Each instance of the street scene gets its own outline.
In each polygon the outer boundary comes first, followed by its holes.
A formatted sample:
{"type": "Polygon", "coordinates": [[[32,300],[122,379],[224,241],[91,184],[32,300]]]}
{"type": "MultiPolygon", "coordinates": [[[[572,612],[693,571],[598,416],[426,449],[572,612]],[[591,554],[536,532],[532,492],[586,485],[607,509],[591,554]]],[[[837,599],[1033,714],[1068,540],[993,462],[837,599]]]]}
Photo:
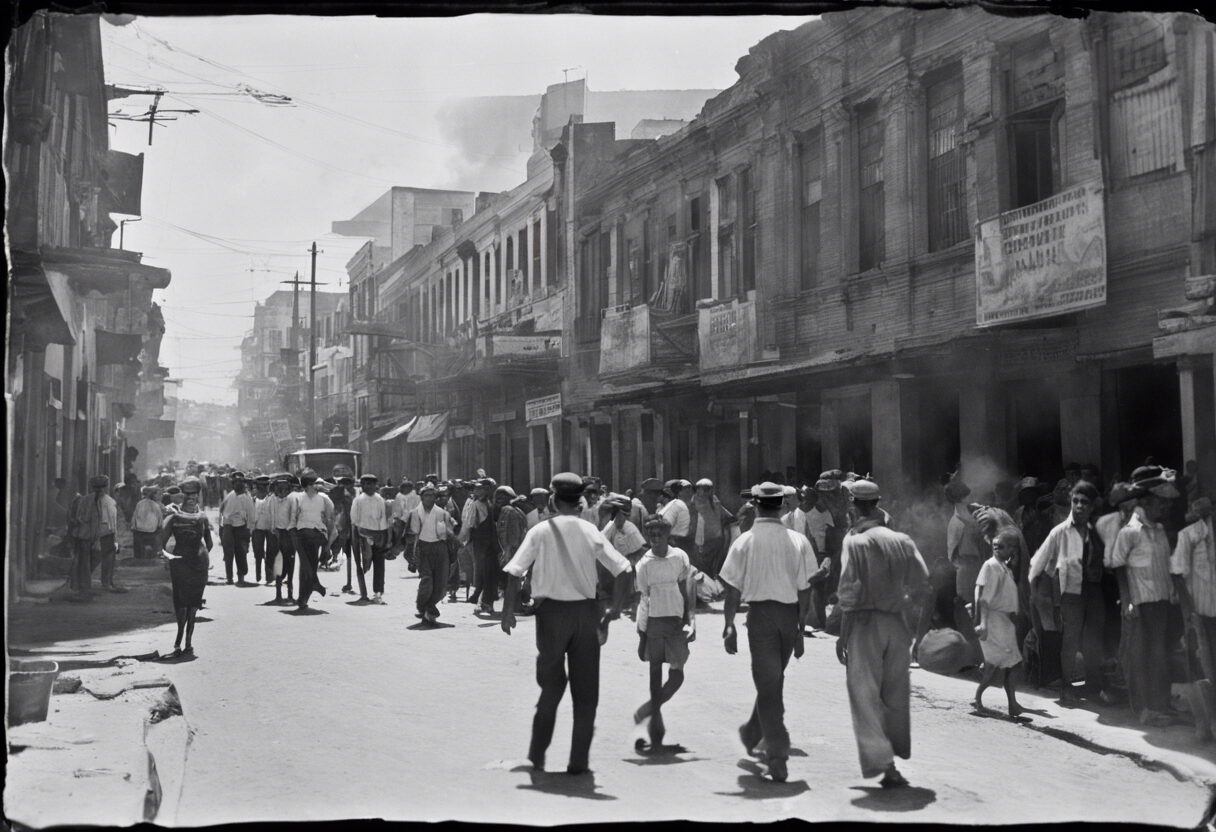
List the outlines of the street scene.
{"type": "Polygon", "coordinates": [[[796,16],[456,15],[448,17],[171,16],[24,11],[6,46],[7,459],[5,815],[17,829],[367,819],[556,825],[635,821],[769,822],[779,820],[997,824],[1105,822],[1216,829],[1216,151],[1216,24],[1191,13],[1004,13],[979,8],[874,7],[796,16]]]}

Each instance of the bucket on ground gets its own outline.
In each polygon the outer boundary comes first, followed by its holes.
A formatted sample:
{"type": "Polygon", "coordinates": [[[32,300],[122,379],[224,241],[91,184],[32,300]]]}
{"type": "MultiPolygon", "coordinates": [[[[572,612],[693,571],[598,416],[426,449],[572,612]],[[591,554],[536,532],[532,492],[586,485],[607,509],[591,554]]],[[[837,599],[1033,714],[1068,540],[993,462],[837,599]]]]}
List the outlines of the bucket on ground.
{"type": "Polygon", "coordinates": [[[13,659],[8,682],[8,720],[10,726],[33,722],[44,721],[47,717],[52,689],[59,671],[58,663],[51,660],[27,660],[13,659]]]}

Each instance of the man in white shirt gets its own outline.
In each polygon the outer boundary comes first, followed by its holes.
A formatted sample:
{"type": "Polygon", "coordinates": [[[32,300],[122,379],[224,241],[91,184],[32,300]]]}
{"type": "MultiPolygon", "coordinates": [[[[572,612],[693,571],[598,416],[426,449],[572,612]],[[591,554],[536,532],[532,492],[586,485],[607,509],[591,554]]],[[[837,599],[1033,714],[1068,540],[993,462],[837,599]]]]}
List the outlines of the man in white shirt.
{"type": "Polygon", "coordinates": [[[256,514],[256,508],[253,496],[246,491],[246,482],[243,472],[237,471],[231,475],[232,491],[225,495],[221,501],[219,510],[220,518],[220,542],[223,550],[227,584],[233,584],[233,562],[235,558],[238,583],[244,584],[247,571],[247,556],[250,544],[252,527],[256,514]]]}
{"type": "Polygon", "coordinates": [[[117,549],[115,542],[117,527],[117,503],[107,492],[111,482],[107,475],[97,475],[89,480],[91,493],[74,497],[68,511],[68,531],[73,541],[75,582],[73,600],[92,600],[92,573],[100,560],[102,586],[112,592],[126,592],[124,588],[115,586],[113,582],[114,562],[117,549]]]}
{"type": "Polygon", "coordinates": [[[255,512],[251,540],[255,563],[255,577],[257,582],[261,582],[263,562],[265,564],[266,585],[272,583],[273,562],[277,548],[275,544],[273,509],[273,497],[269,494],[270,476],[260,475],[254,479],[254,498],[255,512]]]}
{"type": "Polygon", "coordinates": [[[284,473],[277,476],[272,484],[273,493],[270,499],[274,500],[272,509],[277,553],[271,562],[276,592],[275,604],[284,603],[282,592],[283,584],[287,585],[286,603],[294,603],[293,593],[295,562],[295,545],[292,533],[291,516],[291,495],[295,493],[293,489],[298,480],[293,474],[284,473]]]}
{"type": "Polygon", "coordinates": [[[692,484],[686,479],[675,479],[666,483],[665,490],[672,497],[659,512],[672,526],[670,537],[671,545],[686,552],[693,551],[693,541],[690,536],[691,524],[691,514],[688,506],[692,498],[692,484]]]}
{"type": "Polygon", "coordinates": [[[1200,497],[1191,503],[1191,514],[1198,518],[1180,531],[1171,561],[1171,572],[1184,614],[1193,626],[1197,636],[1198,657],[1207,680],[1216,680],[1216,537],[1213,533],[1213,507],[1210,498],[1200,497]]]}
{"type": "Polygon", "coordinates": [[[782,486],[767,481],[751,489],[758,510],[754,525],[733,542],[718,576],[726,589],[723,638],[727,654],[737,653],[737,634],[734,621],[740,600],[748,604],[747,622],[753,679],[757,696],[749,719],[738,731],[749,756],[763,743],[770,777],[777,782],[786,781],[790,741],[784,721],[784,673],[791,654],[800,659],[804,651],[802,624],[809,606],[811,580],[822,575],[809,539],[784,527],[780,519],[785,492],[782,486]]]}
{"type": "Polygon", "coordinates": [[[320,554],[335,536],[335,509],[328,495],[319,492],[317,486],[319,478],[314,471],[307,469],[299,475],[303,490],[290,496],[290,513],[294,542],[299,564],[299,583],[296,604],[301,611],[307,609],[309,596],[315,591],[321,598],[327,593],[317,574],[320,554]]]}
{"type": "Polygon", "coordinates": [[[142,486],[141,491],[142,499],[136,504],[132,518],[133,547],[136,558],[146,559],[155,557],[158,549],[157,538],[164,515],[161,503],[155,499],[156,491],[155,486],[142,486]]]}
{"type": "Polygon", "coordinates": [[[419,489],[420,505],[414,508],[407,517],[405,533],[408,541],[414,544],[415,560],[418,568],[419,580],[416,601],[417,610],[416,617],[431,625],[435,624],[439,616],[438,604],[445,594],[449,567],[449,550],[447,540],[452,530],[452,518],[446,510],[435,505],[439,491],[432,485],[428,484],[419,489]]]}
{"type": "Polygon", "coordinates": [[[568,774],[588,773],[589,753],[599,695],[599,664],[601,643],[606,640],[608,623],[618,617],[629,583],[630,562],[616,551],[600,531],[579,516],[583,479],[574,473],[555,475],[551,484],[557,516],[530,529],[506,569],[509,579],[501,626],[508,636],[515,625],[514,611],[523,575],[531,574],[531,594],[535,601],[536,641],[539,653],[536,674],[541,691],[534,718],[528,758],[538,772],[544,769],[545,754],[552,739],[557,709],[567,687],[567,672],[573,704],[573,730],[568,774]],[[601,615],[596,599],[597,562],[616,577],[611,607],[601,615]]]}
{"type": "Polygon", "coordinates": [[[368,601],[365,573],[369,568],[373,569],[373,603],[383,605],[385,556],[388,546],[390,523],[390,505],[377,491],[378,478],[374,474],[366,473],[359,478],[362,492],[354,497],[350,511],[350,520],[353,531],[352,545],[361,601],[368,601]]]}

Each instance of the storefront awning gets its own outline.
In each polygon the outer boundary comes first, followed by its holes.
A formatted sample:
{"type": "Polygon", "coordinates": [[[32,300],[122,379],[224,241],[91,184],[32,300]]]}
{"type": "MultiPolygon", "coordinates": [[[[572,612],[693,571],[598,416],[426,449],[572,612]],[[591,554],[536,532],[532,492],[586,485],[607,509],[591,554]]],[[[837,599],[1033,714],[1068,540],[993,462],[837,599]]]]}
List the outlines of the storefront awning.
{"type": "Polygon", "coordinates": [[[15,330],[25,333],[30,345],[55,343],[65,345],[75,344],[80,331],[75,309],[75,296],[65,275],[43,269],[38,254],[12,249],[10,268],[12,313],[15,330]]]}
{"type": "Polygon", "coordinates": [[[420,417],[415,416],[390,430],[382,436],[372,441],[375,442],[386,442],[397,438],[410,431],[420,417]]]}
{"type": "Polygon", "coordinates": [[[447,428],[449,413],[447,411],[437,414],[426,414],[418,417],[417,423],[410,432],[407,443],[417,443],[434,441],[442,438],[447,428]]]}
{"type": "Polygon", "coordinates": [[[43,264],[67,275],[76,290],[83,293],[94,291],[104,294],[130,290],[133,283],[152,289],[164,289],[170,284],[171,276],[168,269],[146,265],[140,262],[140,254],[123,250],[57,247],[44,247],[40,253],[43,264]]]}

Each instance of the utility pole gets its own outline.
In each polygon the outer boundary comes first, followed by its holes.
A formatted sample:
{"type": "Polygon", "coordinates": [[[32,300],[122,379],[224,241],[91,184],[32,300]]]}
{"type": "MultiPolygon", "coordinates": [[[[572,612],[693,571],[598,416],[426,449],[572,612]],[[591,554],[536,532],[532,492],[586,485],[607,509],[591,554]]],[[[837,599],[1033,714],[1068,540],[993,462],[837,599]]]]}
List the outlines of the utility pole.
{"type": "Polygon", "coordinates": [[[311,259],[310,294],[310,310],[308,388],[308,405],[307,409],[309,421],[307,434],[309,438],[310,447],[316,447],[315,400],[315,376],[314,367],[316,363],[316,318],[315,314],[316,276],[316,259],[318,251],[314,240],[310,249],[311,259]]]}

